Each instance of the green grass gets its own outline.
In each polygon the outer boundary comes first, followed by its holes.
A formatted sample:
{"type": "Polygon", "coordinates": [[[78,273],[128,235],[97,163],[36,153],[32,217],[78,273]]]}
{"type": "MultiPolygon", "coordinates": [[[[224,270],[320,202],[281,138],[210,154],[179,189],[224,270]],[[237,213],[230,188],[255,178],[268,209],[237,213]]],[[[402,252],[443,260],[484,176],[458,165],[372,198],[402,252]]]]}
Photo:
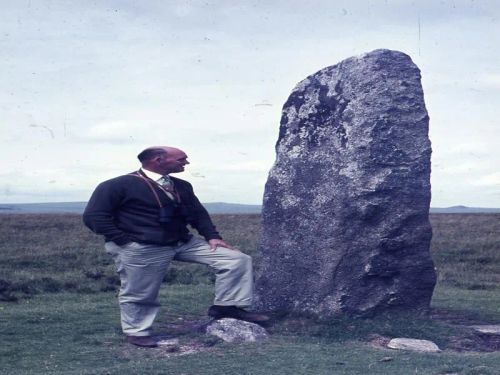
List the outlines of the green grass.
{"type": "MultiPolygon", "coordinates": [[[[1,371],[6,374],[126,374],[144,373],[159,374],[214,374],[227,373],[250,374],[397,374],[439,374],[453,372],[463,374],[494,374],[500,358],[500,353],[479,353],[469,354],[450,352],[435,354],[424,354],[394,351],[373,347],[365,340],[366,334],[381,333],[393,333],[401,323],[396,324],[389,319],[344,321],[340,320],[320,325],[310,321],[288,321],[272,328],[271,340],[262,344],[244,344],[238,345],[220,344],[210,347],[206,351],[186,356],[169,356],[160,350],[136,349],[124,343],[120,330],[114,292],[89,294],[63,293],[41,295],[15,303],[1,304],[2,347],[0,345],[1,371]],[[391,357],[392,361],[380,362],[384,357],[391,357]]],[[[159,330],[168,334],[170,325],[181,317],[201,317],[211,297],[211,287],[205,285],[194,288],[185,284],[167,287],[162,293],[164,307],[157,325],[159,330]]],[[[425,335],[425,331],[445,328],[429,322],[418,321],[403,329],[410,334],[425,335]]],[[[179,336],[182,345],[192,343],[196,337],[193,333],[179,336]]]]}
{"type": "Polygon", "coordinates": [[[499,290],[500,286],[500,214],[437,214],[430,217],[433,229],[432,251],[433,257],[438,269],[438,286],[456,287],[471,290],[499,290]]]}
{"type": "MultiPolygon", "coordinates": [[[[82,225],[81,217],[74,215],[50,215],[44,214],[30,215],[26,214],[16,215],[3,214],[1,218],[0,229],[0,255],[0,301],[11,301],[41,293],[69,291],[85,293],[91,293],[117,290],[119,282],[112,261],[103,250],[103,240],[92,233],[82,225]]],[[[256,254],[256,240],[260,225],[259,215],[221,215],[215,217],[218,227],[232,244],[252,254],[256,254]]],[[[173,262],[164,280],[172,284],[188,284],[192,285],[213,283],[214,279],[213,274],[206,267],[173,262]]]]}
{"type": "MultiPolygon", "coordinates": [[[[179,337],[181,345],[196,345],[204,350],[194,354],[178,356],[156,349],[138,349],[124,343],[120,328],[116,296],[117,280],[112,263],[104,253],[102,241],[83,227],[77,215],[1,215],[0,235],[3,240],[0,246],[0,374],[219,374],[223,373],[260,374],[499,374],[500,353],[457,352],[451,349],[467,348],[473,338],[471,331],[454,323],[458,321],[464,324],[473,321],[500,322],[500,234],[499,229],[500,215],[432,215],[431,220],[434,231],[432,250],[439,276],[432,304],[436,318],[418,318],[402,315],[360,319],[339,318],[320,322],[306,317],[293,317],[278,322],[269,328],[272,337],[266,343],[234,345],[221,343],[188,329],[192,321],[206,322],[205,312],[212,299],[212,276],[204,267],[175,263],[167,276],[169,286],[162,288],[161,297],[164,306],[155,326],[157,331],[179,337]],[[436,354],[427,354],[393,351],[372,345],[379,340],[396,336],[431,339],[446,351],[436,354]]],[[[220,215],[213,218],[227,240],[255,256],[260,223],[259,215],[220,215]]]]}

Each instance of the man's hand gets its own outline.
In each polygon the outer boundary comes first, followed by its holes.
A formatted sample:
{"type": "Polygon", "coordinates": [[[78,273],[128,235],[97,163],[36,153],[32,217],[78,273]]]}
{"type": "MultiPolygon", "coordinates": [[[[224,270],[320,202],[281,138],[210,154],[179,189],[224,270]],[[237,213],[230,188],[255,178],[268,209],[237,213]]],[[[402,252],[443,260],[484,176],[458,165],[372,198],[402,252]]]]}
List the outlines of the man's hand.
{"type": "Polygon", "coordinates": [[[212,239],[208,241],[209,246],[210,244],[210,249],[213,251],[215,251],[217,247],[224,247],[232,250],[239,251],[241,251],[236,248],[235,248],[228,244],[224,241],[220,239],[212,239]]]}

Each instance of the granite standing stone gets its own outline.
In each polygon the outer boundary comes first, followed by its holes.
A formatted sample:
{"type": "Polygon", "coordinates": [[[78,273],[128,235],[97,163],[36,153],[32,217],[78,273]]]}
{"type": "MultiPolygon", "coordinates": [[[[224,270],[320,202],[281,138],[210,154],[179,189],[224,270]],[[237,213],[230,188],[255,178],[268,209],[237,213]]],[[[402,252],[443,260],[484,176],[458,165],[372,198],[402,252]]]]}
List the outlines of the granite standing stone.
{"type": "Polygon", "coordinates": [[[276,160],[266,183],[263,206],[263,232],[260,246],[261,264],[256,286],[258,308],[274,311],[309,313],[324,317],[341,314],[366,315],[390,309],[423,311],[429,307],[436,277],[429,250],[432,233],[428,217],[430,200],[430,168],[431,146],[428,136],[428,115],[425,107],[419,69],[405,53],[388,50],[376,50],[323,69],[302,81],[295,87],[283,108],[279,136],[276,146],[276,160]]]}

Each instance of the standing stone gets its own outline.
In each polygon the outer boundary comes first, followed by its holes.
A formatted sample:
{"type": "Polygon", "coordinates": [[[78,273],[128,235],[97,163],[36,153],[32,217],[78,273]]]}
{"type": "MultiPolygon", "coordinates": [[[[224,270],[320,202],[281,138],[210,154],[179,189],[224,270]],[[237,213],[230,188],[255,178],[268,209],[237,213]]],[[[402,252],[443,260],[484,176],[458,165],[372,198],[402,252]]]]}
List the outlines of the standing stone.
{"type": "Polygon", "coordinates": [[[429,250],[432,233],[428,217],[430,200],[430,165],[431,147],[428,135],[429,118],[425,107],[419,69],[406,54],[397,51],[376,50],[357,57],[353,57],[321,70],[297,84],[283,108],[279,136],[276,146],[277,158],[266,183],[263,208],[263,232],[260,247],[262,264],[256,284],[258,308],[274,311],[311,313],[321,318],[340,314],[365,315],[391,309],[424,311],[429,307],[436,277],[429,250]]]}

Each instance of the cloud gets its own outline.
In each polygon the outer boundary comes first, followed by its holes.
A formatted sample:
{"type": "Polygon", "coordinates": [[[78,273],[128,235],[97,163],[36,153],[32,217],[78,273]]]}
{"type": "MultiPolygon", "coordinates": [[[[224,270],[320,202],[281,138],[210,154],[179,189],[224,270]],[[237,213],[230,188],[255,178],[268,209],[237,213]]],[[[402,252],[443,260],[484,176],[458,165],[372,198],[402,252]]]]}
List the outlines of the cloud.
{"type": "Polygon", "coordinates": [[[492,186],[499,187],[500,189],[500,172],[495,172],[479,177],[479,178],[472,181],[471,184],[475,186],[490,187],[494,187],[492,186]]]}
{"type": "Polygon", "coordinates": [[[21,188],[32,189],[24,180],[29,181],[31,172],[37,170],[41,188],[44,192],[86,188],[86,192],[78,200],[85,199],[98,182],[137,168],[136,154],[145,147],[156,144],[168,144],[185,149],[193,163],[186,172],[186,178],[192,177],[200,193],[211,200],[259,201],[265,178],[274,158],[274,144],[278,135],[280,108],[297,82],[321,68],[338,63],[345,58],[378,48],[398,49],[409,54],[421,70],[431,125],[433,148],[433,189],[446,191],[433,196],[444,200],[448,194],[460,204],[483,199],[483,205],[498,205],[498,196],[491,198],[484,193],[494,185],[471,185],[471,181],[487,184],[494,182],[500,155],[498,144],[498,104],[500,45],[498,14],[500,3],[463,0],[445,1],[413,1],[319,0],[310,5],[301,0],[290,0],[233,2],[229,0],[151,1],[125,1],[75,2],[71,8],[64,2],[52,2],[42,5],[25,0],[6,2],[1,15],[3,57],[0,63],[3,73],[0,111],[4,157],[0,159],[2,170],[15,173],[10,180],[0,180],[10,198],[21,188]],[[30,172],[17,180],[20,171],[30,172]],[[58,170],[42,172],[48,166],[58,170]]]}
{"type": "Polygon", "coordinates": [[[197,166],[197,169],[200,169],[204,171],[221,172],[260,172],[267,173],[270,168],[269,162],[265,161],[247,161],[245,162],[241,162],[222,164],[223,165],[202,164],[197,166]]]}
{"type": "Polygon", "coordinates": [[[91,127],[81,135],[77,137],[84,141],[94,142],[115,143],[119,143],[133,141],[139,141],[147,138],[148,128],[146,125],[137,123],[131,123],[124,121],[111,121],[99,123],[91,127]]]}
{"type": "Polygon", "coordinates": [[[494,73],[490,74],[482,74],[479,78],[479,83],[483,86],[490,89],[500,89],[500,73],[494,73]]]}

